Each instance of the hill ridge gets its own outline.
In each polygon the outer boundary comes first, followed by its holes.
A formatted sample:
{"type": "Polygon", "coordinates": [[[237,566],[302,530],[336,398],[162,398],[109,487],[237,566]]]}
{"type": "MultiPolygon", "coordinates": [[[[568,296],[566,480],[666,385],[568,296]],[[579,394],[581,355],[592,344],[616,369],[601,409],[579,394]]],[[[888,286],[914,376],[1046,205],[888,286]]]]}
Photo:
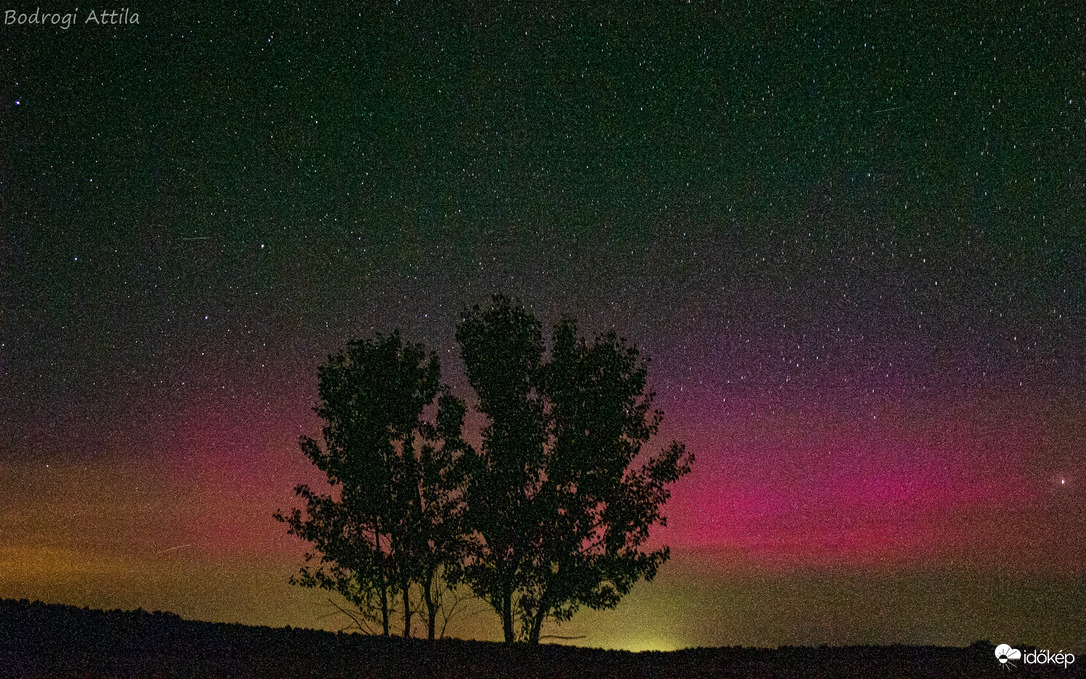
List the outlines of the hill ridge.
{"type": "MultiPolygon", "coordinates": [[[[3,598],[0,602],[0,676],[22,677],[105,676],[171,677],[441,677],[801,677],[1004,677],[989,642],[981,641],[964,648],[928,646],[840,646],[760,648],[742,647],[696,648],[672,651],[621,651],[551,644],[510,648],[498,642],[455,639],[430,641],[288,627],[279,628],[189,620],[168,611],[106,610],[3,598]]],[[[1051,676],[1076,677],[1078,668],[1060,669],[1051,676]]],[[[1049,676],[1035,671],[1041,668],[1018,668],[1021,676],[1049,676]]]]}

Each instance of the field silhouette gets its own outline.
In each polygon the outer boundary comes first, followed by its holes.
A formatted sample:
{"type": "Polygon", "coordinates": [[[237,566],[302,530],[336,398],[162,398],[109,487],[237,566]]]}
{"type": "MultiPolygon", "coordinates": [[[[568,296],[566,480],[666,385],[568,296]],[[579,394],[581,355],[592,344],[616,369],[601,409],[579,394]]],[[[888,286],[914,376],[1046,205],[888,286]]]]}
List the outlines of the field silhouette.
{"type": "Polygon", "coordinates": [[[434,678],[503,677],[654,677],[886,677],[1082,677],[1079,667],[1001,667],[994,657],[994,645],[982,641],[965,648],[919,646],[835,647],[759,649],[736,647],[636,653],[544,644],[536,648],[478,641],[387,638],[293,628],[272,628],[185,620],[173,613],[90,609],[21,600],[0,600],[0,677],[343,677],[434,678]]]}

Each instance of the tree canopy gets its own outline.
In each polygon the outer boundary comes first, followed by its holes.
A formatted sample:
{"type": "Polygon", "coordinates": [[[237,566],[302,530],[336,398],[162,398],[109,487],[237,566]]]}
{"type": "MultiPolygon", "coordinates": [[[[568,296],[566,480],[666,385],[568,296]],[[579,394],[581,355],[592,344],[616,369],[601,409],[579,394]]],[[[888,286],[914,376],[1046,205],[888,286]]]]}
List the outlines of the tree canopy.
{"type": "Polygon", "coordinates": [[[302,484],[295,489],[307,507],[275,516],[314,548],[294,582],[339,592],[387,635],[397,593],[406,636],[411,634],[412,596],[426,607],[432,639],[442,586],[465,584],[500,615],[505,641],[540,642],[545,621],[567,622],[579,608],[610,609],[641,579],[652,580],[669,555],[668,547],[645,548],[652,526],[667,524],[662,511],[673,483],[690,471],[693,457],[675,440],[651,454],[646,445],[657,435],[662,417],[647,386],[647,363],[626,340],[608,332],[589,341],[579,335],[576,320],[565,317],[555,325],[548,355],[540,321],[525,308],[497,295],[488,307],[466,309],[455,331],[477,410],[486,420],[475,447],[464,436],[466,404],[440,386],[440,363],[419,345],[404,342],[399,333],[356,342],[319,369],[320,415],[324,420],[324,446],[305,436],[300,443],[304,454],[327,475],[332,492],[321,494],[302,484]],[[432,422],[423,416],[437,401],[432,422]]]}
{"type": "Polygon", "coordinates": [[[465,406],[454,397],[441,392],[436,425],[423,420],[423,411],[439,397],[440,364],[435,354],[426,355],[423,346],[404,342],[397,331],[390,335],[351,343],[346,352],[332,356],[318,372],[320,404],[315,410],[325,422],[322,432],[325,446],[306,436],[301,439],[302,452],[328,477],[329,493],[320,493],[303,484],[294,489],[307,508],[274,517],[288,525],[288,531],[311,543],[315,551],[305,555],[306,564],[293,581],[300,585],[336,591],[358,609],[365,621],[378,623],[386,636],[396,607],[394,596],[398,592],[405,637],[411,634],[413,585],[428,609],[428,635],[433,639],[438,605],[435,595],[443,567],[455,563],[460,505],[456,464],[465,406]]]}
{"type": "Polygon", "coordinates": [[[487,417],[480,449],[466,451],[466,519],[474,538],[464,573],[476,592],[493,606],[502,619],[506,642],[519,638],[537,644],[546,618],[565,622],[582,606],[598,609],[613,608],[639,579],[651,580],[670,553],[666,547],[644,551],[651,526],[666,524],[661,508],[670,495],[669,485],[688,472],[693,459],[677,441],[637,464],[644,447],[657,432],[663,414],[653,408],[654,394],[646,391],[647,367],[636,349],[611,332],[590,342],[578,336],[576,320],[565,318],[555,326],[550,357],[546,358],[540,322],[524,309],[497,295],[489,308],[474,307],[465,314],[456,332],[470,383],[478,397],[478,410],[487,417]]]}

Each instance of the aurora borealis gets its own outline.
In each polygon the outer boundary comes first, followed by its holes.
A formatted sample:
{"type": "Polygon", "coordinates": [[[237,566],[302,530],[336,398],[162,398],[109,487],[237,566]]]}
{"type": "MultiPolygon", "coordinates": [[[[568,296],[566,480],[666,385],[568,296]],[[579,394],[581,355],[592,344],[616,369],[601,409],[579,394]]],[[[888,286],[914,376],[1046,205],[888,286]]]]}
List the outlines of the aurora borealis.
{"type": "MultiPolygon", "coordinates": [[[[460,310],[497,292],[518,297],[548,324],[571,312],[589,333],[615,329],[652,358],[649,375],[665,417],[661,440],[681,438],[698,460],[667,506],[672,561],[612,612],[580,614],[560,629],[582,643],[636,649],[713,645],[1005,642],[1085,651],[1086,408],[1086,24],[1074,10],[1015,8],[985,10],[722,9],[714,5],[465,9],[404,3],[348,8],[139,7],[139,25],[0,26],[0,596],[97,606],[159,608],[202,619],[336,628],[324,597],[286,585],[303,549],[270,515],[294,504],[293,485],[317,479],[297,447],[299,434],[315,435],[316,367],[351,339],[396,328],[440,353],[445,381],[469,396],[452,333],[460,310]]],[[[498,620],[486,610],[459,621],[455,634],[496,639],[498,620]]]]}

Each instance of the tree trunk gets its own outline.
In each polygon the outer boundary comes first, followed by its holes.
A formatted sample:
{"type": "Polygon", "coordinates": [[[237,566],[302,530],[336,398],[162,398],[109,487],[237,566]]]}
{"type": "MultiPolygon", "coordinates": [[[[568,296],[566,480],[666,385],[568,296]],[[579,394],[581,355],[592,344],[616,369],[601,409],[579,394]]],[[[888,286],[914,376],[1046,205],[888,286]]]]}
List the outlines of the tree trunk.
{"type": "Polygon", "coordinates": [[[432,573],[423,586],[423,596],[427,611],[428,619],[428,639],[432,641],[435,639],[437,609],[432,594],[432,590],[434,578],[432,573]]]}
{"type": "Polygon", "coordinates": [[[512,604],[512,593],[511,588],[503,584],[502,601],[502,608],[503,630],[506,644],[513,644],[515,641],[513,617],[512,604]]]}
{"type": "Polygon", "coordinates": [[[411,630],[412,612],[410,608],[410,596],[409,592],[410,588],[409,582],[405,581],[402,582],[402,588],[404,612],[404,630],[403,634],[404,638],[411,638],[411,630]]]}
{"type": "Polygon", "coordinates": [[[543,593],[537,605],[538,606],[533,617],[532,626],[529,632],[528,641],[530,645],[538,645],[542,626],[549,612],[549,601],[546,589],[544,589],[543,593]]]}
{"type": "Polygon", "coordinates": [[[390,635],[389,610],[387,592],[387,586],[382,581],[381,588],[381,594],[382,630],[382,635],[388,637],[390,635]]]}
{"type": "Polygon", "coordinates": [[[389,611],[387,591],[388,587],[385,575],[383,559],[381,552],[379,530],[374,531],[377,556],[379,560],[380,598],[382,618],[382,632],[383,636],[390,636],[389,611]]]}
{"type": "Polygon", "coordinates": [[[538,645],[541,631],[542,624],[547,616],[548,608],[545,604],[541,603],[538,608],[534,616],[532,627],[529,633],[529,637],[528,641],[530,645],[538,645]]]}

